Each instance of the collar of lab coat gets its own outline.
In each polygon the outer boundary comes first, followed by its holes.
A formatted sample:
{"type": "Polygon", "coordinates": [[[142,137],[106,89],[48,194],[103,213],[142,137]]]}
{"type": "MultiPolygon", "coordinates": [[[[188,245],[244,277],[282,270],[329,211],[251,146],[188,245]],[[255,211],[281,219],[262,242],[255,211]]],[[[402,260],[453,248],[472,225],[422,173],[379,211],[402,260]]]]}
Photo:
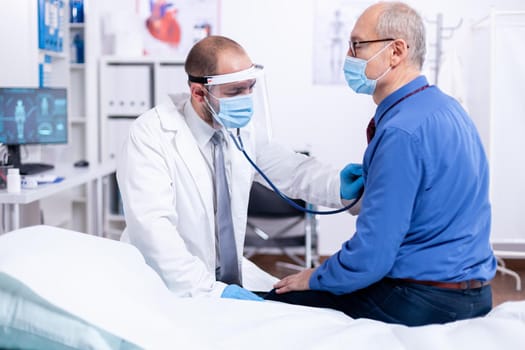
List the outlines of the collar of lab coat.
{"type": "Polygon", "coordinates": [[[170,95],[166,102],[160,104],[156,107],[161,124],[164,130],[172,131],[176,131],[180,129],[184,120],[177,116],[184,116],[184,107],[185,103],[190,101],[189,97],[191,97],[186,93],[170,95]]]}
{"type": "MultiPolygon", "coordinates": [[[[174,95],[170,95],[170,100],[156,107],[157,111],[162,127],[167,131],[172,131],[178,135],[174,140],[183,160],[188,168],[197,186],[201,200],[210,218],[210,222],[213,223],[213,191],[212,184],[208,179],[208,172],[207,165],[200,152],[198,146],[193,137],[186,122],[184,114],[184,107],[186,103],[190,103],[190,98],[189,94],[178,94],[174,95]]],[[[236,216],[247,207],[247,196],[244,195],[249,193],[250,185],[253,178],[253,171],[241,152],[236,149],[232,141],[228,136],[227,141],[229,144],[228,149],[230,153],[231,164],[230,189],[233,202],[239,203],[239,207],[233,206],[232,210],[240,212],[233,215],[236,216]],[[246,204],[241,200],[245,196],[246,204]]],[[[254,142],[251,136],[254,126],[250,124],[241,129],[241,134],[245,143],[246,151],[254,157],[252,141],[254,142]]],[[[237,243],[241,248],[243,236],[242,235],[237,243]]],[[[210,232],[215,232],[212,228],[210,232]]]]}

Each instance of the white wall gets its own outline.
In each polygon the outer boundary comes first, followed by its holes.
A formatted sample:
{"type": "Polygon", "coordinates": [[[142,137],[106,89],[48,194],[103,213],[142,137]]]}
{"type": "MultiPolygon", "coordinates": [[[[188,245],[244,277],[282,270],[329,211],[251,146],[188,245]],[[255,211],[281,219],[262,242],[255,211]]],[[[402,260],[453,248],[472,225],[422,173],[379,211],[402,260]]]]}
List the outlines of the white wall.
{"type": "MultiPolygon", "coordinates": [[[[231,37],[245,47],[253,61],[265,65],[273,118],[274,138],[297,149],[309,148],[315,156],[333,166],[339,168],[350,162],[360,162],[366,146],[365,127],[376,109],[370,97],[355,94],[345,86],[312,85],[312,75],[313,37],[316,0],[219,0],[221,4],[221,34],[231,37]]],[[[409,0],[409,4],[417,9],[426,20],[428,49],[426,71],[430,73],[429,78],[433,82],[432,63],[434,52],[432,45],[435,41],[435,25],[429,22],[436,18],[437,13],[443,13],[445,26],[455,26],[462,18],[463,24],[454,34],[453,38],[442,43],[445,54],[455,48],[463,65],[460,81],[464,81],[467,95],[478,94],[479,90],[471,86],[469,76],[469,67],[487,54],[487,52],[472,52],[474,46],[470,40],[472,23],[488,15],[491,7],[501,10],[525,10],[525,0],[443,0],[439,1],[423,0],[409,0]]],[[[354,233],[355,219],[346,213],[321,218],[320,254],[327,255],[337,251],[342,243],[354,233]]],[[[111,10],[116,11],[120,10],[133,11],[136,4],[135,0],[99,1],[100,13],[111,10]]],[[[482,136],[488,134],[486,122],[481,115],[472,115],[473,119],[478,122],[482,136]]],[[[340,0],[341,4],[362,4],[365,0],[340,0]]],[[[476,98],[469,98],[467,102],[476,104],[476,98]]]]}
{"type": "Polygon", "coordinates": [[[476,32],[482,41],[478,46],[482,51],[489,45],[491,54],[479,63],[477,70],[480,74],[477,84],[485,86],[485,99],[473,98],[473,105],[480,109],[475,113],[484,116],[485,126],[489,132],[484,135],[490,157],[492,214],[492,231],[491,238],[493,242],[525,242],[525,222],[523,218],[523,209],[525,205],[525,188],[523,181],[525,174],[525,163],[521,162],[520,152],[525,146],[523,135],[525,131],[525,104],[521,87],[525,78],[525,67],[522,63],[523,46],[515,43],[522,42],[525,34],[525,10],[520,13],[495,12],[493,17],[478,26],[476,32]]]}
{"type": "Polygon", "coordinates": [[[0,55],[0,86],[13,87],[38,87],[38,64],[34,64],[38,59],[38,25],[36,20],[37,16],[37,7],[28,0],[18,1],[16,6],[6,0],[0,0],[0,39],[2,43],[2,55],[0,55]]]}
{"type": "MultiPolygon", "coordinates": [[[[313,86],[312,81],[312,42],[314,17],[314,0],[268,0],[264,1],[248,0],[222,0],[221,33],[238,41],[246,48],[253,61],[265,65],[269,90],[275,139],[300,149],[308,145],[315,156],[335,167],[341,167],[350,162],[361,162],[363,152],[366,146],[365,127],[376,109],[370,97],[357,95],[344,86],[313,86]]],[[[444,13],[444,26],[455,26],[462,17],[463,23],[452,39],[444,41],[444,49],[457,48],[465,67],[468,67],[470,26],[473,22],[487,15],[491,6],[501,10],[525,10],[525,0],[478,0],[458,1],[450,0],[428,1],[407,1],[427,19],[435,19],[437,12],[444,13]]],[[[354,233],[355,219],[345,214],[321,218],[320,253],[324,255],[333,253],[354,233]]],[[[435,32],[432,23],[427,23],[428,43],[434,42],[435,32]]],[[[468,90],[468,71],[465,69],[466,85],[468,90]]],[[[429,55],[433,53],[429,46],[429,55]]]]}

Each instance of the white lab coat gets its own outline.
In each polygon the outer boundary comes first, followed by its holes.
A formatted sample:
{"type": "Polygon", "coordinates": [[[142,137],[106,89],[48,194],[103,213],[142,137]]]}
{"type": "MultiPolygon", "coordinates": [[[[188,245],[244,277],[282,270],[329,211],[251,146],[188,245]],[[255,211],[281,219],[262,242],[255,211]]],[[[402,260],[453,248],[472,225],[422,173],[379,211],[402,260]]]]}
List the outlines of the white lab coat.
{"type": "MultiPolygon", "coordinates": [[[[191,103],[187,94],[170,96],[169,101],[146,112],[133,123],[118,162],[117,173],[119,186],[123,200],[127,227],[121,239],[134,245],[141,251],[149,265],[159,273],[169,289],[179,296],[220,295],[226,285],[215,280],[216,253],[213,199],[213,183],[208,166],[185,120],[183,113],[185,103],[191,103]]],[[[313,203],[336,207],[341,206],[339,195],[339,172],[314,160],[274,144],[256,145],[254,131],[249,126],[242,129],[241,133],[245,148],[252,158],[283,191],[295,198],[301,197],[313,203]]],[[[237,248],[244,287],[251,290],[270,290],[276,279],[261,270],[243,257],[243,250],[250,188],[254,177],[254,169],[228,138],[231,163],[229,183],[231,193],[232,213],[237,248]]]]}

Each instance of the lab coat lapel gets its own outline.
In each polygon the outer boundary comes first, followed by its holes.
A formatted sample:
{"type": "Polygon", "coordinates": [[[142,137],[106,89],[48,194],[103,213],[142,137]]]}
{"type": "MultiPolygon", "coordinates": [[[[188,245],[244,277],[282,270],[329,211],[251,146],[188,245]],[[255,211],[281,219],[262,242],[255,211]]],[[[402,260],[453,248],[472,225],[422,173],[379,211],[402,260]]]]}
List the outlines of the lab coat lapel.
{"type": "MultiPolygon", "coordinates": [[[[248,190],[251,185],[252,179],[252,175],[253,171],[249,163],[245,158],[241,151],[240,152],[230,138],[229,146],[229,150],[231,162],[231,176],[229,185],[232,191],[237,188],[245,189],[248,185],[248,190]]],[[[245,149],[248,153],[252,159],[254,159],[250,142],[244,142],[245,149]]],[[[250,136],[247,132],[246,134],[242,135],[243,141],[248,141],[250,136]]]]}
{"type": "Polygon", "coordinates": [[[186,166],[192,178],[200,198],[202,204],[205,208],[211,225],[214,221],[213,216],[214,215],[213,206],[213,192],[212,183],[210,180],[208,167],[188,126],[183,115],[176,111],[175,106],[167,104],[159,106],[158,110],[162,125],[166,130],[170,130],[174,132],[174,136],[172,140],[175,149],[186,166]]]}
{"type": "MultiPolygon", "coordinates": [[[[229,141],[229,153],[231,161],[231,169],[229,181],[232,204],[232,213],[236,235],[237,252],[239,257],[243,255],[244,235],[246,228],[246,222],[245,217],[248,206],[249,194],[253,177],[254,171],[249,163],[241,152],[236,147],[231,138],[229,141]]],[[[250,132],[244,128],[241,136],[246,150],[250,157],[255,160],[250,132]]]]}

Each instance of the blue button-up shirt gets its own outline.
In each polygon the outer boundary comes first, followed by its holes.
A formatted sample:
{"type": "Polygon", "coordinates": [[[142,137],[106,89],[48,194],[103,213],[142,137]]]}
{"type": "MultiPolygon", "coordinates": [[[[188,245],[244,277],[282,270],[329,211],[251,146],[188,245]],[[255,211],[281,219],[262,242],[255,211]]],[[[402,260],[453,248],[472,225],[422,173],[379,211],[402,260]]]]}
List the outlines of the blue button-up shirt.
{"type": "Polygon", "coordinates": [[[441,92],[437,87],[431,86],[400,101],[399,100],[427,84],[426,77],[420,76],[387,97],[379,105],[375,113],[376,132],[365,152],[363,163],[365,192],[354,236],[343,244],[341,250],[324,262],[310,277],[310,288],[340,294],[348,293],[365,287],[385,277],[448,282],[476,279],[484,281],[492,279],[496,270],[496,261],[489,242],[491,211],[489,200],[489,176],[487,160],[477,131],[472,121],[457,101],[441,92]]]}

